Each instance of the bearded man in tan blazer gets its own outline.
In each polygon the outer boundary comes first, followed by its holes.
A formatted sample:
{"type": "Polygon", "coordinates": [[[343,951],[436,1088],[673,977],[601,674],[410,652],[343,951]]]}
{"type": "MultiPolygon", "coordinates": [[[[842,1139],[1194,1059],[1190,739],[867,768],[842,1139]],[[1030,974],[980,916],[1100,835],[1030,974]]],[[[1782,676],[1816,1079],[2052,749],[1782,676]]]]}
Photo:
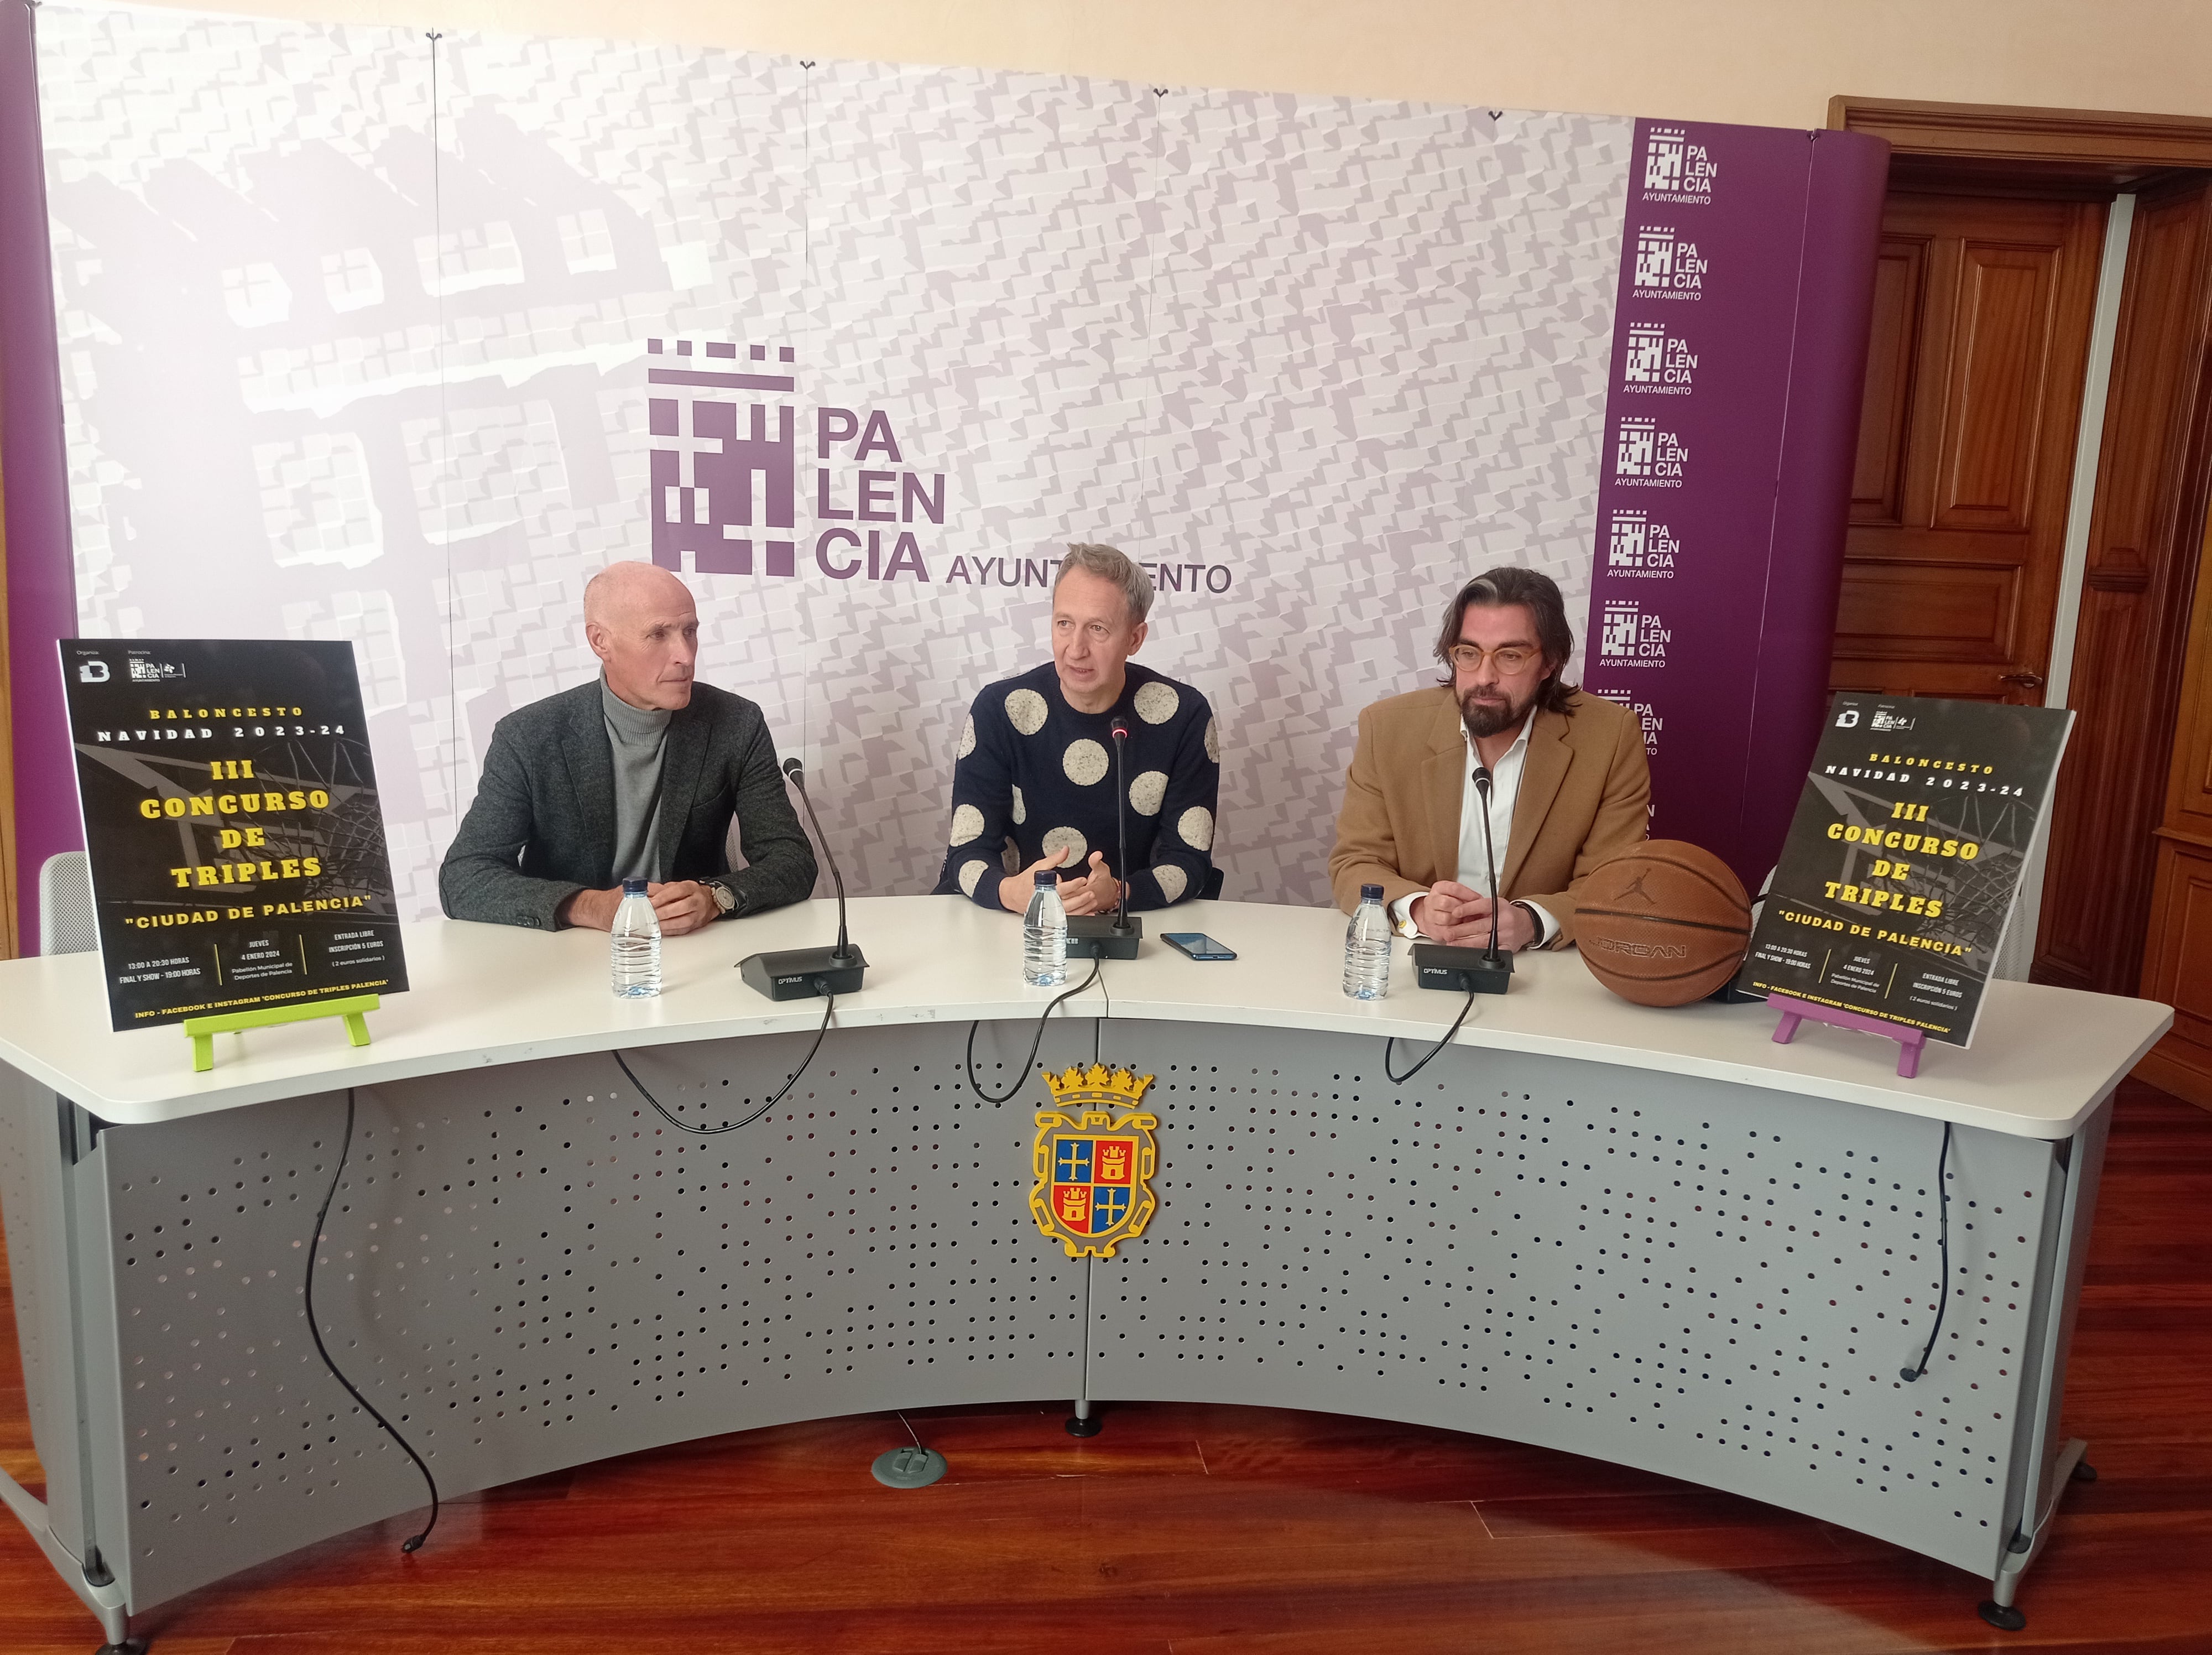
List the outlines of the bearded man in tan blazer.
{"type": "Polygon", "coordinates": [[[1504,903],[1497,918],[1501,947],[1559,946],[1573,940],[1577,891],[1594,868],[1646,838],[1650,783],[1640,725],[1632,711],[1563,683],[1573,639],[1557,585],[1537,571],[1504,566],[1471,580],[1450,601],[1435,650],[1450,675],[1443,684],[1382,701],[1363,710],[1329,867],[1335,901],[1349,913],[1364,884],[1379,884],[1400,933],[1457,945],[1487,943],[1492,904],[1482,834],[1483,795],[1474,777],[1479,766],[1489,773],[1488,815],[1504,903]]]}

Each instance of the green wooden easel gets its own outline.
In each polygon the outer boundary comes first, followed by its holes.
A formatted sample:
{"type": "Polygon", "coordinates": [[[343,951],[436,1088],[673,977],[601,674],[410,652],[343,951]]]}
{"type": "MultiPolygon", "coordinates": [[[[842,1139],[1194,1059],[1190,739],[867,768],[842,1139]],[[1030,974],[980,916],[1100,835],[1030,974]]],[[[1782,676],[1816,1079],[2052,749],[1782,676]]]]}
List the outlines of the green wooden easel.
{"type": "Polygon", "coordinates": [[[380,995],[367,995],[320,1001],[307,1006],[244,1011],[185,1019],[181,1027],[192,1042],[194,1072],[207,1072],[214,1067],[213,1037],[216,1034],[330,1017],[343,1017],[351,1046],[362,1047],[371,1043],[364,1014],[380,1007],[380,995]]]}

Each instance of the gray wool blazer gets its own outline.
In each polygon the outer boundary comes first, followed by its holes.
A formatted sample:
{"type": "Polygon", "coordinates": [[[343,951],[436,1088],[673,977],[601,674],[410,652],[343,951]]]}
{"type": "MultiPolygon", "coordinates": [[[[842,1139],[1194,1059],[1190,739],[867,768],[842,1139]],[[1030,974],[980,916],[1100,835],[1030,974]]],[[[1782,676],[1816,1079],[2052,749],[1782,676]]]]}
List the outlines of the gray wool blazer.
{"type": "MultiPolygon", "coordinates": [[[[554,930],[560,905],[579,890],[611,888],[616,827],[613,763],[597,679],[511,712],[495,726],[476,796],[441,866],[439,883],[444,912],[453,918],[554,930]]],[[[787,904],[808,896],[816,878],[817,860],[789,801],[772,739],[757,705],[742,697],[695,681],[690,703],[670,719],[664,751],[659,840],[661,865],[673,880],[701,879],[726,874],[740,901],[731,917],[787,904]],[[728,825],[736,816],[746,867],[731,874],[726,852],[728,825]]]]}

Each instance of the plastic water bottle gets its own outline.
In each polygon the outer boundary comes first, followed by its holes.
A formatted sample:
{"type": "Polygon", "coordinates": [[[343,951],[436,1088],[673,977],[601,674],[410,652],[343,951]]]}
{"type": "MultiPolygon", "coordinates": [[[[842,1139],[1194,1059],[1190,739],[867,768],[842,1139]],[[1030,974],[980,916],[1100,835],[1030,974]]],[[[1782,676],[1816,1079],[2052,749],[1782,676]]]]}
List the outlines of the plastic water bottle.
{"type": "Polygon", "coordinates": [[[661,992],[661,934],[657,914],[647,892],[647,882],[643,877],[623,880],[622,898],[612,924],[611,958],[612,993],[620,997],[655,997],[661,992]]]}
{"type": "Polygon", "coordinates": [[[1364,1001],[1377,1000],[1387,996],[1391,965],[1392,925],[1382,902],[1383,886],[1369,883],[1361,886],[1361,900],[1348,925],[1346,940],[1342,987],[1346,996],[1364,1001]]]}
{"type": "Polygon", "coordinates": [[[1063,984],[1067,978],[1066,960],[1067,920],[1061,900],[1058,896],[1056,874],[1042,871],[1034,876],[1034,891],[1024,922],[1024,980],[1031,986],[1048,987],[1063,984]]]}

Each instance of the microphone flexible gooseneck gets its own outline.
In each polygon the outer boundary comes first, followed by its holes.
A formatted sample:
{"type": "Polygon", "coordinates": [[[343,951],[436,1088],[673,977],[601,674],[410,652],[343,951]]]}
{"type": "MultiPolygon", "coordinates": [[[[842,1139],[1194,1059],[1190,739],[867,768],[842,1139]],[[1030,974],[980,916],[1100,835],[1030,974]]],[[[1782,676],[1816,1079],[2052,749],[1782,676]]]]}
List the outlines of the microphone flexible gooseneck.
{"type": "MultiPolygon", "coordinates": [[[[1425,989],[1494,994],[1508,993],[1513,974],[1513,956],[1500,950],[1498,925],[1499,891],[1489,808],[1492,781],[1492,772],[1478,756],[1471,776],[1478,791],[1490,888],[1490,931],[1487,948],[1416,941],[1411,949],[1417,985],[1425,989]]],[[[1389,1052],[1386,1047],[1385,1066],[1388,1069],[1389,1052]]],[[[1468,1008],[1462,1007],[1462,1021],[1468,1008]]]]}
{"type": "Polygon", "coordinates": [[[861,951],[850,943],[847,919],[847,897],[841,872],[805,787],[802,763],[795,757],[785,760],[781,768],[787,782],[796,788],[834,881],[837,903],[838,930],[835,948],[810,947],[754,953],[739,961],[738,967],[746,984],[771,1000],[781,1001],[820,995],[830,997],[861,991],[868,963],[861,951]]]}
{"type": "Polygon", "coordinates": [[[1115,716],[1109,731],[1115,747],[1116,819],[1119,858],[1117,904],[1114,929],[1124,934],[1129,930],[1127,901],[1129,870],[1127,849],[1126,814],[1127,800],[1125,758],[1130,727],[1125,716],[1115,716]]]}
{"type": "Polygon", "coordinates": [[[1491,897],[1489,943],[1484,958],[1493,964],[1499,960],[1498,913],[1500,896],[1491,824],[1490,807],[1492,776],[1490,768],[1478,761],[1471,776],[1482,806],[1482,824],[1491,897]]]}
{"type": "Polygon", "coordinates": [[[799,794],[809,820],[830,870],[838,900],[839,932],[836,948],[830,958],[838,966],[850,964],[854,959],[848,936],[846,897],[841,873],[813,807],[805,783],[803,764],[797,757],[786,758],[781,769],[799,794]]]}
{"type": "Polygon", "coordinates": [[[1127,717],[1116,715],[1109,728],[1115,745],[1115,815],[1120,860],[1116,908],[1109,914],[1089,914],[1071,917],[1068,922],[1068,958],[1136,958],[1142,942],[1142,923],[1127,912],[1128,860],[1127,851],[1127,808],[1125,747],[1131,731],[1127,717]]]}

